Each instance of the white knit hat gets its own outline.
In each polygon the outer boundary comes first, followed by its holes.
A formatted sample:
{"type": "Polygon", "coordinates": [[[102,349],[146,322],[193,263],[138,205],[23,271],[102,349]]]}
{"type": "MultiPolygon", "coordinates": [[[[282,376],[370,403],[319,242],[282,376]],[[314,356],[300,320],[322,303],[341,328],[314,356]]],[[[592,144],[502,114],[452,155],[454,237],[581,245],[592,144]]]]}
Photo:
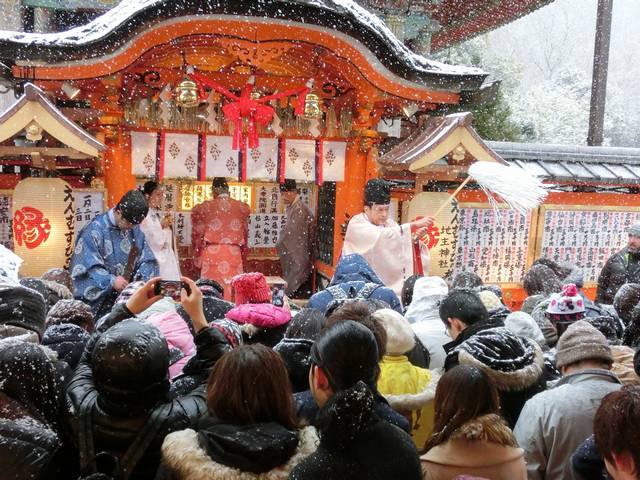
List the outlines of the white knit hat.
{"type": "Polygon", "coordinates": [[[415,340],[414,333],[408,321],[399,313],[391,309],[380,309],[373,314],[383,325],[387,334],[386,354],[392,356],[402,355],[414,348],[415,344],[415,340]]]}

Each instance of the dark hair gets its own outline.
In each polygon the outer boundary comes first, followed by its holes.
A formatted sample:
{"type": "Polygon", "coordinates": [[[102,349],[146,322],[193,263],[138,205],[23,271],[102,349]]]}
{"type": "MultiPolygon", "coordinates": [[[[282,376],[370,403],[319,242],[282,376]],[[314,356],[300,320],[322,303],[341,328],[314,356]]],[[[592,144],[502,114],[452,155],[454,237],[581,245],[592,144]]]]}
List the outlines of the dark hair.
{"type": "Polygon", "coordinates": [[[345,320],[334,324],[325,329],[311,348],[311,357],[312,363],[320,367],[326,375],[334,391],[344,390],[352,387],[359,381],[363,381],[370,388],[375,390],[375,386],[379,372],[378,357],[378,350],[376,340],[371,330],[364,325],[350,320],[345,320]]]}
{"type": "Polygon", "coordinates": [[[413,298],[413,294],[416,281],[424,275],[412,275],[405,280],[402,288],[401,295],[401,301],[404,308],[411,304],[413,298]]]}
{"type": "Polygon", "coordinates": [[[368,328],[373,333],[378,349],[379,359],[380,361],[386,352],[387,335],[383,324],[376,318],[372,315],[366,301],[351,301],[343,305],[332,313],[326,320],[325,325],[328,327],[340,322],[350,320],[361,324],[368,328]]]}
{"type": "Polygon", "coordinates": [[[594,420],[594,429],[595,441],[598,451],[602,457],[613,464],[613,453],[619,454],[627,451],[633,459],[636,470],[640,469],[640,430],[636,427],[640,422],[640,385],[627,385],[617,391],[610,393],[604,397],[596,413],[594,420]]]}
{"type": "Polygon", "coordinates": [[[434,405],[435,410],[434,433],[425,446],[425,451],[447,441],[454,432],[466,423],[480,416],[488,414],[499,414],[500,406],[498,391],[493,380],[480,368],[468,365],[459,365],[448,371],[440,378],[436,390],[434,405]]]}
{"type": "Polygon", "coordinates": [[[158,182],[154,181],[148,181],[142,186],[141,190],[144,195],[151,195],[160,185],[158,182]]]}
{"type": "Polygon", "coordinates": [[[315,341],[321,333],[325,323],[325,318],[323,314],[320,310],[313,308],[303,308],[292,318],[288,325],[285,335],[285,337],[289,338],[306,339],[315,341]]]}
{"type": "Polygon", "coordinates": [[[542,265],[546,266],[551,269],[560,281],[563,282],[563,280],[571,274],[572,270],[565,264],[564,266],[552,259],[544,257],[541,257],[534,261],[532,265],[542,265]]]}
{"type": "Polygon", "coordinates": [[[457,274],[452,283],[451,289],[458,289],[463,288],[472,289],[483,285],[483,280],[475,272],[469,271],[463,271],[457,274]]]}
{"type": "Polygon", "coordinates": [[[552,269],[545,265],[540,263],[538,264],[534,264],[524,276],[522,280],[523,286],[529,296],[541,294],[542,295],[547,296],[553,293],[561,292],[562,288],[562,283],[561,281],[552,269]]]}
{"type": "Polygon", "coordinates": [[[448,318],[457,318],[465,324],[470,325],[480,322],[487,321],[489,317],[487,310],[477,295],[473,291],[465,289],[458,289],[450,292],[442,301],[439,308],[439,316],[444,323],[448,326],[448,318]]]}
{"type": "Polygon", "coordinates": [[[295,417],[292,392],[286,367],[280,356],[270,348],[260,344],[241,346],[226,353],[217,361],[209,376],[207,390],[207,404],[210,414],[225,422],[242,425],[266,422],[276,422],[288,429],[294,429],[298,426],[295,417]]]}

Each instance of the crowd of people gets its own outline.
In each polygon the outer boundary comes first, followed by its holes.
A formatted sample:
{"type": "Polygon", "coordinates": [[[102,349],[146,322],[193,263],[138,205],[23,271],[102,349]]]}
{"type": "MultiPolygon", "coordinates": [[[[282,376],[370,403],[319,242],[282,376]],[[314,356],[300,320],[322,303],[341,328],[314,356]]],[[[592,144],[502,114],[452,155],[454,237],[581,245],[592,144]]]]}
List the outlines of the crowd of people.
{"type": "MultiPolygon", "coordinates": [[[[344,253],[329,284],[313,294],[303,308],[285,297],[283,305],[275,304],[265,275],[257,272],[239,273],[223,284],[211,278],[182,278],[178,298],[160,291],[157,256],[168,244],[159,233],[164,227],[152,189],[128,193],[116,207],[97,219],[79,236],[71,270],[54,269],[39,277],[0,283],[0,477],[4,479],[156,479],[160,480],[241,479],[493,479],[640,479],[640,440],[635,423],[640,417],[640,284],[633,281],[640,249],[640,224],[629,229],[629,245],[604,267],[596,303],[585,296],[579,267],[538,258],[521,280],[528,296],[518,311],[508,309],[499,286],[486,284],[470,270],[449,279],[415,273],[399,285],[387,285],[361,253],[344,253]],[[151,209],[154,216],[146,234],[137,227],[151,209]],[[147,271],[146,280],[128,281],[130,270],[147,271]]],[[[162,269],[177,270],[176,258],[167,251],[162,269]]],[[[306,265],[293,290],[303,292],[308,274],[306,265]]],[[[404,242],[404,227],[390,224],[390,231],[404,242]]],[[[431,220],[411,227],[424,228],[431,220]]]]}

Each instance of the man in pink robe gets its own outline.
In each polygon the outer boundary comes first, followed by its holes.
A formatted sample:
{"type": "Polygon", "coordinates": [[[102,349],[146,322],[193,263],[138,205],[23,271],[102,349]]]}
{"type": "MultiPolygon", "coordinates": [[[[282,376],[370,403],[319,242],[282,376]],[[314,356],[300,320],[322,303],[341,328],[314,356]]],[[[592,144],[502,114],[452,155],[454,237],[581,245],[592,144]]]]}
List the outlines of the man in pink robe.
{"type": "Polygon", "coordinates": [[[226,300],[231,298],[231,279],[236,275],[243,273],[243,260],[247,247],[249,206],[244,203],[230,197],[228,184],[224,178],[216,177],[213,182],[213,199],[204,202],[194,207],[192,211],[192,245],[194,258],[196,266],[201,269],[200,277],[217,281],[224,288],[226,300]]]}
{"type": "MultiPolygon", "coordinates": [[[[414,237],[423,235],[433,223],[433,217],[425,217],[406,224],[398,225],[393,219],[389,218],[389,211],[391,199],[391,191],[389,183],[382,179],[373,179],[368,181],[365,190],[365,203],[364,212],[354,216],[349,220],[342,251],[343,255],[356,253],[362,255],[382,281],[400,297],[404,281],[409,277],[419,272],[414,272],[414,237]]],[[[427,248],[420,244],[417,248],[420,252],[420,260],[422,264],[424,275],[428,273],[429,256],[427,248]]]]}

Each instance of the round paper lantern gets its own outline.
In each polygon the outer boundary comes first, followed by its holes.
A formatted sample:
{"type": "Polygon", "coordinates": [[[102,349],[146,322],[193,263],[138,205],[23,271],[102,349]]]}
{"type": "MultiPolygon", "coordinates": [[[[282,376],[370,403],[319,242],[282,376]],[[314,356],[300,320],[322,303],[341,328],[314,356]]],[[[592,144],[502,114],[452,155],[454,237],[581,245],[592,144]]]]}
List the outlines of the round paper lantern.
{"type": "Polygon", "coordinates": [[[19,272],[24,276],[39,276],[51,268],[68,266],[73,252],[74,242],[75,213],[73,191],[69,184],[58,178],[26,178],[17,185],[13,194],[13,225],[14,250],[24,261],[19,272]]]}

